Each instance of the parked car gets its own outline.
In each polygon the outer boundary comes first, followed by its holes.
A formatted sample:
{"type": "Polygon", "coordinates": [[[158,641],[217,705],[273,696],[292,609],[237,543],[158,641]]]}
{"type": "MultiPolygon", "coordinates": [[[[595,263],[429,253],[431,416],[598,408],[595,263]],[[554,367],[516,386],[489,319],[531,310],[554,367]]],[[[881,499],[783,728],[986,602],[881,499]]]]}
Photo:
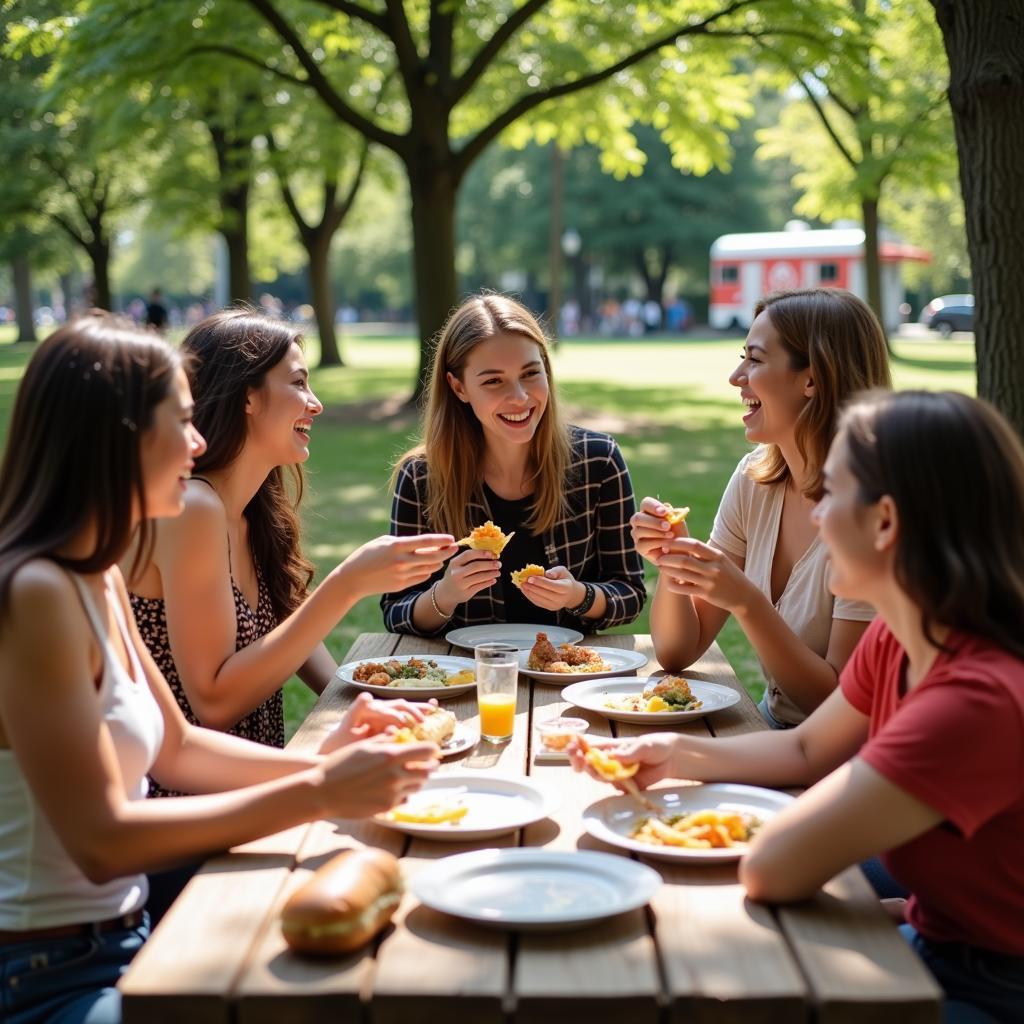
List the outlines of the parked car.
{"type": "Polygon", "coordinates": [[[944,337],[948,337],[955,331],[974,331],[974,296],[970,294],[952,294],[938,297],[930,301],[923,309],[920,318],[920,322],[930,328],[937,331],[944,337]]]}

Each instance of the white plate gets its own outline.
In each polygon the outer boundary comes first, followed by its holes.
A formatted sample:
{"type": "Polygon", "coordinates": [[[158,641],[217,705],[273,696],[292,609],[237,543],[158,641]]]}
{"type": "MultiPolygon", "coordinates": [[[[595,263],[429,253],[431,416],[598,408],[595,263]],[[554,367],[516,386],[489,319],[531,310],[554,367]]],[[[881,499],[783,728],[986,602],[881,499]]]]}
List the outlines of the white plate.
{"type": "Polygon", "coordinates": [[[460,722],[456,726],[452,736],[440,747],[442,759],[465,752],[475,746],[479,739],[479,735],[460,722]]]}
{"type": "Polygon", "coordinates": [[[362,664],[375,663],[381,664],[394,660],[404,663],[415,657],[423,661],[433,660],[450,674],[466,669],[475,671],[475,663],[473,659],[427,654],[417,655],[385,656],[361,659],[344,664],[337,669],[335,676],[348,684],[385,698],[396,698],[400,697],[416,700],[426,700],[432,698],[444,699],[462,694],[475,687],[475,681],[451,686],[380,686],[354,681],[353,672],[362,664]]]}
{"type": "Polygon", "coordinates": [[[607,679],[575,683],[565,688],[561,695],[563,699],[581,708],[593,711],[607,718],[625,723],[646,724],[670,724],[697,718],[733,705],[741,700],[739,692],[727,686],[689,679],[691,691],[703,704],[700,708],[683,711],[637,712],[613,709],[605,706],[605,701],[637,694],[661,681],[659,677],[634,677],[627,679],[607,679]]]}
{"type": "Polygon", "coordinates": [[[554,808],[556,801],[527,778],[495,775],[481,772],[465,773],[445,772],[433,776],[405,802],[412,807],[443,801],[461,802],[469,808],[467,813],[458,823],[424,824],[391,821],[382,814],[373,819],[383,826],[417,837],[450,842],[472,841],[500,836],[547,817],[554,808]]]}
{"type": "MultiPolygon", "coordinates": [[[[711,849],[691,849],[653,845],[630,838],[629,834],[642,819],[648,816],[629,795],[620,795],[602,799],[585,808],[583,820],[584,827],[592,836],[612,845],[655,859],[696,863],[714,863],[738,860],[746,852],[747,846],[711,849]]],[[[749,812],[764,821],[774,816],[791,803],[794,798],[778,791],[739,784],[715,783],[645,791],[645,795],[653,803],[664,808],[664,814],[678,814],[703,809],[749,812]]]]}
{"type": "Polygon", "coordinates": [[[546,632],[551,642],[557,646],[562,643],[576,644],[583,639],[583,634],[575,630],[556,626],[548,626],[532,624],[490,624],[458,628],[447,632],[445,639],[451,644],[461,647],[471,649],[482,643],[495,642],[507,643],[516,646],[521,650],[528,650],[533,646],[537,632],[546,632]]]}
{"type": "Polygon", "coordinates": [[[592,650],[610,666],[609,670],[601,672],[572,671],[568,673],[546,672],[528,668],[529,650],[520,651],[519,657],[520,665],[520,673],[542,682],[562,685],[573,680],[589,680],[620,676],[627,672],[633,671],[648,664],[647,656],[639,652],[616,648],[593,647],[586,645],[588,649],[592,650]]]}
{"type": "Polygon", "coordinates": [[[489,926],[525,930],[549,930],[569,928],[645,906],[662,882],[655,870],[624,857],[591,851],[562,852],[528,848],[480,850],[444,858],[414,876],[409,887],[415,896],[428,907],[489,926]]]}

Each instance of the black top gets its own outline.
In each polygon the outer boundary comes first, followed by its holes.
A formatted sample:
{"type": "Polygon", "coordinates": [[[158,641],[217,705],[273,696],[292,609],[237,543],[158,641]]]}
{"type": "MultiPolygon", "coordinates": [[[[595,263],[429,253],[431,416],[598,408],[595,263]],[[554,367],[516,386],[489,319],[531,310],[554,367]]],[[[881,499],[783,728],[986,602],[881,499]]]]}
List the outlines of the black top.
{"type": "Polygon", "coordinates": [[[533,605],[511,581],[511,571],[524,568],[529,562],[547,568],[543,538],[528,531],[524,525],[529,518],[532,496],[513,500],[501,498],[484,483],[483,490],[495,524],[501,528],[506,535],[515,530],[515,534],[501,553],[502,573],[497,586],[501,586],[506,612],[506,621],[511,623],[525,622],[549,625],[557,625],[557,612],[533,605]]]}

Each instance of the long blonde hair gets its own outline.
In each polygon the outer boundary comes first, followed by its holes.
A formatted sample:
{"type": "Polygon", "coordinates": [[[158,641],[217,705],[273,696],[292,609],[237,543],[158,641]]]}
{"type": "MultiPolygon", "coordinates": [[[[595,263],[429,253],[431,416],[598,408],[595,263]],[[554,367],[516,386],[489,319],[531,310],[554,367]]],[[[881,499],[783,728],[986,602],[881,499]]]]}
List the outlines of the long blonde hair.
{"type": "Polygon", "coordinates": [[[466,299],[450,317],[442,331],[433,356],[427,384],[427,396],[422,425],[422,441],[400,457],[392,477],[392,487],[403,465],[410,459],[424,456],[427,466],[427,516],[431,529],[464,537],[476,524],[468,520],[468,504],[479,492],[485,448],[484,430],[469,404],[460,401],[447,381],[447,372],[462,381],[469,354],[482,342],[503,334],[517,335],[537,344],[549,383],[548,404],[532,439],[528,455],[528,470],[535,485],[530,520],[524,525],[535,535],[551,529],[566,509],[567,478],[572,457],[569,429],[560,411],[553,380],[547,340],[538,321],[524,306],[503,294],[485,293],[466,299]]]}
{"type": "MultiPolygon", "coordinates": [[[[809,368],[815,391],[799,413],[795,429],[796,446],[806,464],[807,480],[804,495],[816,501],[823,495],[823,465],[836,431],[841,407],[850,396],[859,391],[891,387],[888,353],[882,328],[870,307],[850,292],[832,288],[813,288],[773,293],[762,298],[755,307],[755,316],[766,310],[795,371],[809,368]]],[[[748,464],[747,475],[756,482],[766,484],[787,481],[791,473],[777,445],[765,445],[757,457],[748,464]]]]}

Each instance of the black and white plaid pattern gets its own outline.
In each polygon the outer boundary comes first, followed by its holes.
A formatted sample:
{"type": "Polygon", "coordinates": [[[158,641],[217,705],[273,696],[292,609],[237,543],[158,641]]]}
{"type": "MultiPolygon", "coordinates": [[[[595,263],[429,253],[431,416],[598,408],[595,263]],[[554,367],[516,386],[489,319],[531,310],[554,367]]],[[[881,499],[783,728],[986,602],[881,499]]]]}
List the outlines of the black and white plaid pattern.
{"type": "MultiPolygon", "coordinates": [[[[581,620],[562,610],[557,613],[559,624],[588,632],[630,623],[641,613],[646,596],[641,560],[632,542],[628,525],[636,506],[629,474],[618,445],[608,434],[570,427],[573,458],[567,483],[568,512],[542,537],[548,566],[564,565],[578,581],[592,583],[604,592],[608,604],[601,618],[581,620]]],[[[419,458],[405,462],[398,477],[391,515],[390,534],[402,537],[432,531],[426,516],[426,460],[419,458]]],[[[427,635],[436,635],[452,627],[506,622],[502,589],[496,584],[458,606],[452,618],[427,635]]],[[[414,634],[421,633],[412,622],[412,609],[416,599],[444,574],[442,569],[430,581],[397,593],[384,594],[381,600],[385,625],[390,632],[414,634]]],[[[469,521],[475,526],[494,519],[482,494],[469,502],[469,521]]]]}

